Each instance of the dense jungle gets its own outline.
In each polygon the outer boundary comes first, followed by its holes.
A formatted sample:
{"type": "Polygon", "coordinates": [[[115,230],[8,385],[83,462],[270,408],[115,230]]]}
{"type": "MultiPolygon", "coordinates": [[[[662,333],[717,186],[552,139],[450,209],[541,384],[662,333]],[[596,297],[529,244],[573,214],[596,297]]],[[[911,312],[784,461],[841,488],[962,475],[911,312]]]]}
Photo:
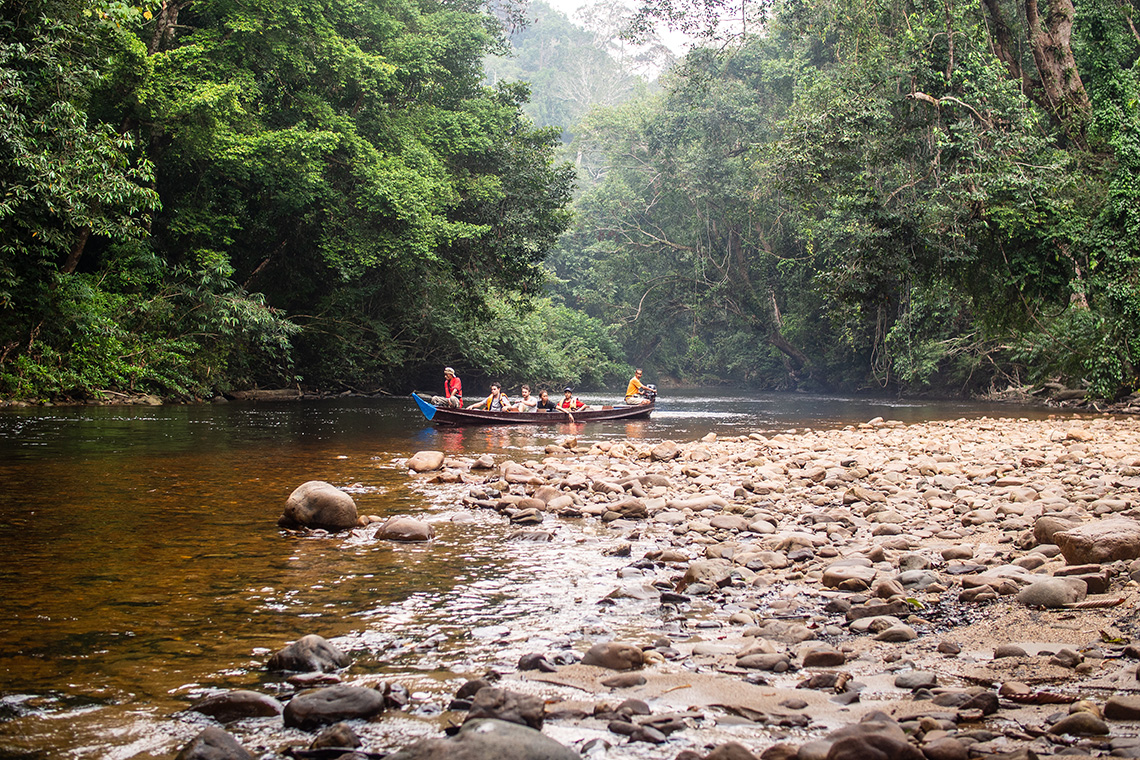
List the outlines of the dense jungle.
{"type": "Polygon", "coordinates": [[[486,5],[472,0],[7,0],[0,5],[0,398],[23,400],[97,400],[132,392],[190,401],[255,387],[393,393],[438,385],[443,364],[455,365],[470,387],[494,380],[618,387],[637,364],[653,382],[743,385],[763,389],[971,395],[1056,388],[1084,398],[1120,400],[1140,388],[1140,90],[1135,0],[740,0],[649,0],[640,8],[600,1],[569,18],[543,3],[486,5]],[[668,29],[684,31],[692,45],[677,53],[661,42],[668,29]]]}

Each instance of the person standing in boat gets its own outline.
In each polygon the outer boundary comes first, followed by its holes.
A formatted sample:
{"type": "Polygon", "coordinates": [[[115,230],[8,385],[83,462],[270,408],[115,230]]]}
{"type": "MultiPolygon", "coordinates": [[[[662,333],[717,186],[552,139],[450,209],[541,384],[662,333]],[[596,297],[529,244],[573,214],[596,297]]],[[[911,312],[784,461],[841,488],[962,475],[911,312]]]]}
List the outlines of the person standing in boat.
{"type": "Polygon", "coordinates": [[[536,411],[538,403],[538,398],[532,396],[529,385],[521,385],[521,397],[517,403],[513,408],[514,411],[523,412],[532,412],[536,411]]]}
{"type": "Polygon", "coordinates": [[[646,394],[648,387],[640,381],[644,370],[637,368],[627,387],[625,398],[626,405],[641,405],[651,403],[651,399],[646,394]]]}
{"type": "Polygon", "coordinates": [[[433,396],[430,402],[435,406],[457,407],[463,408],[462,395],[462,385],[453,368],[449,366],[444,368],[444,396],[433,396]]]}
{"type": "Polygon", "coordinates": [[[486,398],[467,407],[469,409],[480,409],[492,411],[508,411],[511,405],[509,398],[501,393],[501,387],[500,383],[496,382],[491,385],[491,394],[486,398]]]}
{"type": "Polygon", "coordinates": [[[571,386],[564,389],[564,398],[557,405],[558,409],[571,412],[589,409],[588,405],[584,404],[581,400],[574,396],[571,386]]]}

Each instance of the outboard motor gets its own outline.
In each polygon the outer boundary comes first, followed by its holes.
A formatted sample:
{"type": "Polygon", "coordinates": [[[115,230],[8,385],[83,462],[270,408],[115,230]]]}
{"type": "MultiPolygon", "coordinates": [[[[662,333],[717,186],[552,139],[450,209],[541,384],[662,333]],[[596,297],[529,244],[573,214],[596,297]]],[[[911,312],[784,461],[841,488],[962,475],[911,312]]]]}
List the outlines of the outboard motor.
{"type": "Polygon", "coordinates": [[[655,401],[657,394],[657,389],[655,384],[648,384],[641,390],[639,395],[642,395],[646,397],[651,401],[655,401]]]}

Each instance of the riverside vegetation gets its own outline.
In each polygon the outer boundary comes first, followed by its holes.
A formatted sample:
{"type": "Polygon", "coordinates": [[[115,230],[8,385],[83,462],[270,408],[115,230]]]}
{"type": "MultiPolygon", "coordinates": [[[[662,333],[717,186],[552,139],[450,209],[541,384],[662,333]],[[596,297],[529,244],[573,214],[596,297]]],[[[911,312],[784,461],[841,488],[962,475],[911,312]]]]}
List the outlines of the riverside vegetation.
{"type": "Polygon", "coordinates": [[[755,2],[730,9],[720,0],[645,3],[637,15],[595,5],[585,17],[590,33],[542,20],[549,8],[469,0],[356,2],[192,0],[17,0],[0,6],[0,392],[21,399],[90,399],[137,392],[187,400],[254,388],[405,392],[435,379],[442,364],[454,364],[469,381],[618,384],[636,363],[664,382],[739,382],[767,389],[975,393],[1061,386],[1066,393],[1115,401],[1137,389],[1140,342],[1140,188],[1139,37],[1129,3],[887,0],[872,10],[853,0],[755,2]],[[668,65],[657,44],[642,58],[619,35],[644,35],[662,22],[709,35],[651,85],[632,76],[642,64],[668,65]],[[486,84],[487,56],[512,53],[494,84],[486,84]]]}
{"type": "MultiPolygon", "coordinates": [[[[537,542],[553,553],[590,535],[598,556],[618,561],[609,588],[584,601],[601,611],[599,619],[559,631],[540,615],[519,620],[500,653],[437,704],[458,735],[423,739],[397,751],[382,728],[407,702],[406,687],[353,669],[351,654],[313,634],[271,658],[270,669],[317,672],[289,678],[297,695],[263,713],[268,699],[244,692],[217,695],[195,709],[229,722],[236,734],[282,720],[315,736],[297,747],[296,732],[261,750],[299,757],[374,757],[659,758],[663,760],[1032,758],[1052,755],[1140,757],[1140,688],[1135,610],[1140,590],[1140,433],[1134,419],[1101,417],[1035,421],[987,418],[907,425],[880,419],[847,428],[705,439],[686,444],[608,441],[584,447],[571,438],[529,461],[463,458],[424,451],[402,463],[437,508],[427,515],[397,517],[378,525],[356,514],[350,498],[329,485],[305,484],[286,505],[287,525],[314,518],[297,502],[330,506],[355,533],[381,540],[430,540],[432,521],[465,519],[472,509],[494,516],[513,540],[537,542]],[[529,641],[548,641],[544,649],[526,651],[529,641]],[[311,692],[307,685],[340,682],[311,692]]],[[[183,759],[208,742],[237,746],[235,737],[213,727],[185,748],[183,759]]]]}

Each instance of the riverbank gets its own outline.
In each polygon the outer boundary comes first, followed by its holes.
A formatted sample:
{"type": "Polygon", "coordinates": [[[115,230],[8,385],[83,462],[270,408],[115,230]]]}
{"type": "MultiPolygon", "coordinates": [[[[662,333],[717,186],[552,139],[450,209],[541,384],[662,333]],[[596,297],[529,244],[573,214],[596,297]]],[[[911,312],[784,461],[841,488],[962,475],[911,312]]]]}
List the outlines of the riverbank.
{"type": "Polygon", "coordinates": [[[610,744],[606,757],[720,757],[713,748],[731,740],[756,757],[827,757],[830,733],[879,712],[860,741],[895,747],[887,757],[908,757],[918,747],[928,757],[977,757],[1013,752],[1140,755],[1135,609],[1140,549],[1140,429],[1134,419],[1097,418],[1044,421],[981,419],[906,425],[880,419],[844,429],[706,439],[689,444],[609,442],[559,451],[553,446],[542,461],[500,462],[490,477],[461,458],[452,459],[423,486],[445,497],[461,483],[468,508],[495,510],[533,541],[556,522],[562,531],[579,524],[604,525],[605,551],[629,557],[598,605],[619,607],[652,597],[658,609],[615,631],[585,631],[562,649],[534,653],[552,667],[504,674],[499,686],[544,698],[547,734],[583,750],[610,744]],[[640,652],[644,665],[614,679],[617,671],[585,664],[559,665],[615,637],[640,652]]]}

